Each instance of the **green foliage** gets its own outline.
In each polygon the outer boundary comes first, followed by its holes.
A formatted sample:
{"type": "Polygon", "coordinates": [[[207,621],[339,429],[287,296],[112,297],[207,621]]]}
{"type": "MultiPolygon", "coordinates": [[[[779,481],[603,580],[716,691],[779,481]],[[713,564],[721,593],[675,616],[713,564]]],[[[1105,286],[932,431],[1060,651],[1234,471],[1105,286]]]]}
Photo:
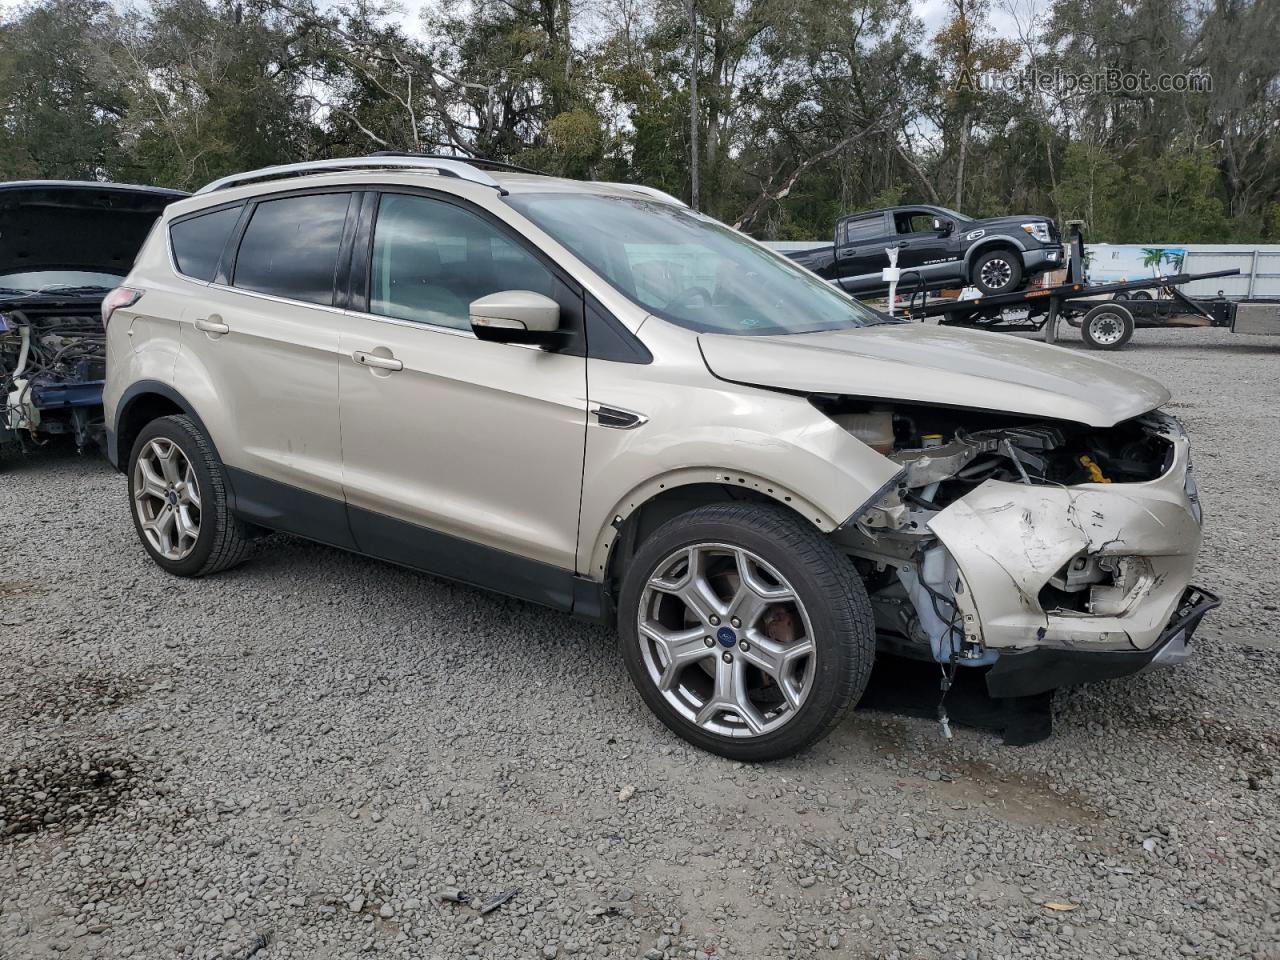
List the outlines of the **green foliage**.
{"type": "Polygon", "coordinates": [[[25,8],[0,31],[0,176],[7,178],[50,178],[97,179],[116,172],[126,156],[121,144],[121,126],[128,98],[113,71],[99,38],[115,29],[110,4],[96,0],[52,0],[25,8]]]}
{"type": "Polygon", "coordinates": [[[690,107],[697,117],[701,207],[763,238],[824,239],[844,212],[903,202],[956,203],[972,215],[1039,213],[1086,221],[1091,240],[1175,244],[1226,239],[1280,241],[1280,77],[1273,0],[1238,0],[1210,5],[1184,0],[1089,0],[1055,4],[1021,46],[1000,37],[991,0],[950,0],[948,20],[930,37],[906,0],[696,0],[694,33],[683,0],[429,0],[415,30],[384,0],[154,0],[133,11],[104,0],[33,0],[0,19],[0,176],[112,179],[192,187],[234,170],[312,157],[357,155],[380,149],[446,152],[513,161],[557,175],[645,183],[687,198],[691,188],[690,107]],[[1030,63],[1042,70],[1183,72],[1213,69],[1213,88],[1203,93],[994,89],[960,82],[991,71],[1009,73],[1030,63]]]}

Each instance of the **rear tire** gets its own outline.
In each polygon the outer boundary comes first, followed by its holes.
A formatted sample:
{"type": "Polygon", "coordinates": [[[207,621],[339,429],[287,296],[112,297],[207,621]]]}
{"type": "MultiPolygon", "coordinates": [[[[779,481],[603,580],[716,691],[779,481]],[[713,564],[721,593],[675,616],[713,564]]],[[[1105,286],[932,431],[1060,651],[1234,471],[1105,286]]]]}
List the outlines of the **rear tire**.
{"type": "Polygon", "coordinates": [[[1116,350],[1123,346],[1132,338],[1134,331],[1134,317],[1129,309],[1113,301],[1095,306],[1086,313],[1081,322],[1081,336],[1086,345],[1093,349],[1106,350],[1116,350]]]}
{"type": "Polygon", "coordinates": [[[1022,285],[1023,267],[1020,254],[1010,249],[999,247],[980,253],[974,261],[971,270],[971,283],[986,296],[1015,292],[1022,285]]]}
{"type": "Polygon", "coordinates": [[[643,699],[665,725],[695,746],[734,760],[753,762],[788,757],[828,735],[864,691],[875,656],[874,621],[866,591],[850,560],[814,529],[783,508],[757,503],[722,503],[696,508],[667,522],[643,543],[624,574],[619,606],[619,629],[626,666],[643,699]]]}
{"type": "Polygon", "coordinates": [[[251,552],[249,528],[231,514],[228,503],[230,486],[223,466],[207,437],[191,417],[173,414],[150,422],[138,435],[128,460],[129,495],[134,527],[147,553],[164,571],[178,576],[197,577],[223,571],[245,560],[251,552]]]}

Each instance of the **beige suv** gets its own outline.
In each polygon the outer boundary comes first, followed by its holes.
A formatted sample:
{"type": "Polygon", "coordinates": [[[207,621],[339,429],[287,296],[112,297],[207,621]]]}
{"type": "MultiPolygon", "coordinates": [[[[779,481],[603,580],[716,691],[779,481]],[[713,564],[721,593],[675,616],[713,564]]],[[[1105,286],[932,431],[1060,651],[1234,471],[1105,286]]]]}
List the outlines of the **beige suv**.
{"type": "Polygon", "coordinates": [[[417,156],[378,156],[271,168],[224,179],[167,208],[125,282],[103,305],[108,344],[106,411],[111,459],[128,475],[131,507],[142,546],[165,572],[196,577],[239,563],[264,531],[282,531],[617,625],[623,659],[645,702],[681,737],[719,754],[750,761],[788,755],[828,733],[861,694],[878,650],[938,662],[944,675],[981,666],[993,696],[1017,696],[1178,660],[1213,596],[1188,586],[1201,533],[1186,436],[1158,407],[1170,397],[1161,385],[1087,356],[1009,337],[889,321],[765,247],[650,188],[546,178],[491,165],[417,156]]]}

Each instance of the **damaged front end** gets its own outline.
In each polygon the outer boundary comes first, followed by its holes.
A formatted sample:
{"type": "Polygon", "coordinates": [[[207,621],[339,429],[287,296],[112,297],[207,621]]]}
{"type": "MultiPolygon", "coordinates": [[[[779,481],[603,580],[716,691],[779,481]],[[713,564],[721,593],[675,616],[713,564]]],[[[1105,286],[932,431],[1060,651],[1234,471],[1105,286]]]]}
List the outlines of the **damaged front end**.
{"type": "Polygon", "coordinates": [[[0,312],[0,446],[7,442],[39,444],[52,435],[69,435],[81,449],[99,437],[103,427],[101,398],[105,374],[105,337],[98,309],[100,296],[79,301],[61,302],[23,302],[22,307],[0,312]]]}
{"type": "Polygon", "coordinates": [[[1173,662],[1185,655],[1186,641],[1217,598],[1189,585],[1201,536],[1201,512],[1185,433],[1174,418],[1156,411],[1104,428],[995,413],[904,405],[877,405],[830,396],[813,401],[829,417],[903,468],[893,489],[834,536],[860,569],[872,599],[882,650],[948,664],[993,666],[986,679],[992,695],[1026,695],[1077,682],[1134,673],[1152,662],[1173,662]]]}

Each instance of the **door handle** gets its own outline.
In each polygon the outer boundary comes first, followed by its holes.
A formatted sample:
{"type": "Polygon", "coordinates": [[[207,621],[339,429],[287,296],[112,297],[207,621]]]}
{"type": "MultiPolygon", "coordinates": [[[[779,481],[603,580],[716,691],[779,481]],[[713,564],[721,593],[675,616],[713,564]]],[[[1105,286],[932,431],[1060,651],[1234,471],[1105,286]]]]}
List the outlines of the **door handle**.
{"type": "Polygon", "coordinates": [[[199,318],[194,321],[194,327],[198,330],[212,334],[223,335],[230,332],[230,327],[225,323],[211,317],[209,318],[199,318]]]}
{"type": "Polygon", "coordinates": [[[898,248],[904,248],[910,246],[910,241],[903,241],[898,244],[898,248]]]}
{"type": "Polygon", "coordinates": [[[370,367],[390,371],[402,371],[404,362],[393,357],[386,357],[371,353],[367,351],[358,350],[353,352],[352,357],[357,362],[370,367]]]}

